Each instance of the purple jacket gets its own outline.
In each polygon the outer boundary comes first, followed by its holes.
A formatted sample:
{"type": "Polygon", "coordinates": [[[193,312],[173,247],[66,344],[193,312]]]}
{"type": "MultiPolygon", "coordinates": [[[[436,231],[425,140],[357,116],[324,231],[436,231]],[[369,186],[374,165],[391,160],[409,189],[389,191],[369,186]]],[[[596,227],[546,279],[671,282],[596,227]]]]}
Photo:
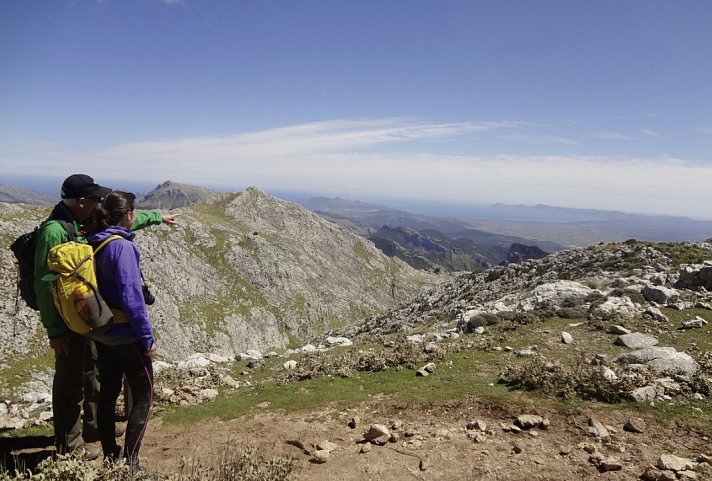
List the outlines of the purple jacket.
{"type": "Polygon", "coordinates": [[[100,293],[110,307],[122,310],[128,319],[128,324],[114,324],[105,332],[99,341],[108,344],[122,344],[138,339],[145,349],[149,349],[154,341],[151,322],[148,317],[142,290],[142,283],[140,271],[140,252],[132,241],[136,234],[120,226],[112,226],[98,233],[87,236],[87,242],[95,247],[111,235],[119,235],[123,239],[115,239],[104,246],[95,259],[97,278],[100,293]]]}

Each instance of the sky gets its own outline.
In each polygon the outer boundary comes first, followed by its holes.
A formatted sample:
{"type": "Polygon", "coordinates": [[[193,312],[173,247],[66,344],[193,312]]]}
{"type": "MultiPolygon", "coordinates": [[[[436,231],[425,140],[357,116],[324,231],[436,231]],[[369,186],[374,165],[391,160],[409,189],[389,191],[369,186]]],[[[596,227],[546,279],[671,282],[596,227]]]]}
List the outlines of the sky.
{"type": "Polygon", "coordinates": [[[712,4],[706,0],[657,1],[501,0],[1,0],[0,5],[0,175],[64,176],[77,172],[89,173],[102,183],[112,180],[175,181],[207,186],[302,191],[358,199],[376,195],[438,202],[535,204],[686,216],[712,220],[712,4]]]}

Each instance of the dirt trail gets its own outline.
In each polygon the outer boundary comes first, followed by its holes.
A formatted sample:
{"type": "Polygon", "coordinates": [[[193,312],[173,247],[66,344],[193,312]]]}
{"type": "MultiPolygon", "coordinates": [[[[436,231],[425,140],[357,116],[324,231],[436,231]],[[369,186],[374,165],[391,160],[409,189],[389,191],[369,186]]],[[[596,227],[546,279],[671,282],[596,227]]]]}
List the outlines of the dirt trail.
{"type": "MultiPolygon", "coordinates": [[[[260,456],[267,458],[278,456],[296,459],[296,479],[317,481],[409,480],[510,480],[514,481],[557,480],[638,480],[648,464],[652,464],[664,453],[693,458],[702,453],[711,454],[710,440],[701,433],[677,431],[657,425],[652,418],[643,419],[647,426],[642,434],[626,432],[623,427],[626,421],[639,413],[609,410],[564,415],[531,408],[527,412],[551,419],[551,426],[545,430],[537,428],[516,434],[503,432],[500,423],[512,424],[515,417],[525,411],[510,412],[505,408],[486,406],[472,399],[455,404],[424,409],[410,406],[362,405],[359,409],[345,412],[328,409],[287,415],[278,413],[256,411],[251,415],[229,421],[211,420],[195,424],[165,424],[158,418],[151,421],[142,452],[144,466],[163,471],[175,470],[183,457],[210,462],[228,445],[250,445],[256,447],[260,456]],[[400,440],[383,446],[373,445],[368,453],[360,453],[362,433],[373,423],[388,424],[396,418],[403,425],[395,431],[400,440]],[[287,441],[301,440],[309,451],[315,443],[327,440],[339,446],[324,464],[311,463],[312,456],[287,441]],[[605,457],[614,457],[622,462],[623,470],[601,473],[589,460],[590,454],[583,448],[593,444],[605,457]],[[615,429],[609,443],[594,439],[585,432],[590,416],[615,429]],[[468,438],[466,424],[479,418],[487,422],[488,432],[481,443],[468,438]],[[346,425],[353,416],[360,416],[360,425],[353,430],[346,425]]],[[[697,479],[705,479],[712,471],[705,471],[697,479]]]]}

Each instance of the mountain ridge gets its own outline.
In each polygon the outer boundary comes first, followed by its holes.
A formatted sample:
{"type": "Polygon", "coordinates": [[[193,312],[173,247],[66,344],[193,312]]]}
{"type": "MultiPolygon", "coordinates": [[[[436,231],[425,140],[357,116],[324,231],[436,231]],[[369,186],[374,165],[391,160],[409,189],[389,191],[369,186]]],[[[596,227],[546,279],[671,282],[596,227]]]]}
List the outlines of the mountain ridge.
{"type": "MultiPolygon", "coordinates": [[[[189,352],[212,352],[231,356],[249,349],[282,349],[337,326],[349,324],[377,312],[382,312],[417,293],[421,287],[438,282],[441,278],[430,273],[417,271],[399,260],[386,257],[372,243],[333,224],[300,206],[271,196],[254,187],[241,192],[224,194],[179,210],[179,223],[176,227],[158,226],[137,231],[136,243],[142,253],[142,269],[157,300],[148,310],[157,333],[162,357],[168,360],[182,359],[189,352]]],[[[46,350],[43,332],[36,313],[23,305],[15,316],[15,262],[7,246],[1,250],[0,322],[0,366],[23,352],[39,359],[46,350]]],[[[32,229],[46,217],[49,208],[19,204],[0,203],[0,226],[3,245],[9,246],[14,238],[32,229]]]]}

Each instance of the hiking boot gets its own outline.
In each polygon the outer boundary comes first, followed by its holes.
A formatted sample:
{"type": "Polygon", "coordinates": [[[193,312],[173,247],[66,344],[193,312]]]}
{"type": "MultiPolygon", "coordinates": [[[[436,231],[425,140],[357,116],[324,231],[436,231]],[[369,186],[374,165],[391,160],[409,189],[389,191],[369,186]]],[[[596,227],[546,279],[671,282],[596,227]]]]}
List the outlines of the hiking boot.
{"type": "Polygon", "coordinates": [[[101,453],[99,449],[93,448],[85,445],[81,447],[74,450],[74,454],[80,459],[84,461],[91,461],[95,460],[99,457],[101,453]]]}

